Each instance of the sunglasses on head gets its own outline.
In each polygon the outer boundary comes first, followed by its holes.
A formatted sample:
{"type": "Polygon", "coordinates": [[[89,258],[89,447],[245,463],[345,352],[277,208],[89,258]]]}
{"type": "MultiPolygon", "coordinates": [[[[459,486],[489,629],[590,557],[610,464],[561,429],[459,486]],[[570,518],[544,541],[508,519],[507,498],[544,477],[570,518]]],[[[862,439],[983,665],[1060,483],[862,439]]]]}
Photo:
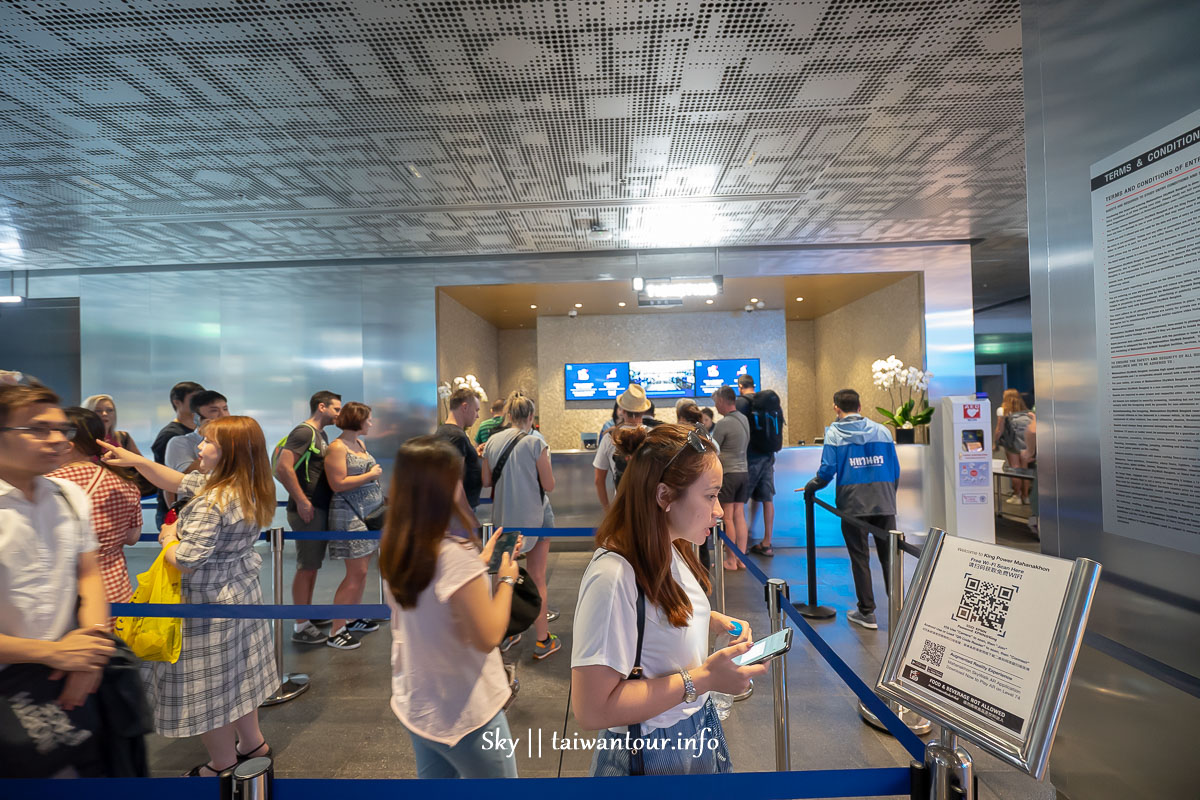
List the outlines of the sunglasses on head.
{"type": "Polygon", "coordinates": [[[698,453],[703,454],[708,451],[708,446],[705,442],[705,438],[698,425],[695,429],[689,431],[685,442],[675,453],[663,468],[662,474],[665,475],[666,472],[673,463],[689,446],[698,453]]]}

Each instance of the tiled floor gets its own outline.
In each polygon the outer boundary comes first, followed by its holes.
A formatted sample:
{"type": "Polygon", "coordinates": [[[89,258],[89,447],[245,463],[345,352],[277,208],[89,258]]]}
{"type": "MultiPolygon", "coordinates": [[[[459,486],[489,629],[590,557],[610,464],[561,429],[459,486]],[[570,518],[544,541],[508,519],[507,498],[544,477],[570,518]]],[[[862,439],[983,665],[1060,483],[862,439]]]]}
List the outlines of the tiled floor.
{"type": "MultiPolygon", "coordinates": [[[[386,628],[367,636],[359,650],[345,652],[322,646],[284,645],[287,670],[311,674],[313,687],[298,699],[261,711],[262,724],[276,755],[276,774],[282,777],[385,778],[415,777],[412,750],[406,733],[388,708],[390,638],[386,628]]],[[[511,731],[522,740],[516,754],[521,777],[586,776],[591,755],[585,752],[551,749],[551,736],[582,734],[569,711],[571,626],[578,583],[588,560],[590,545],[579,541],[556,544],[550,560],[550,596],[563,615],[551,628],[563,638],[564,650],[544,661],[533,663],[531,634],[507,654],[517,665],[522,688],[508,715],[511,731]]],[[[793,770],[907,766],[909,755],[890,737],[860,721],[854,695],[802,637],[797,637],[787,660],[791,765],[793,770]]],[[[854,599],[845,548],[819,549],[819,601],[838,609],[837,618],[817,623],[818,632],[869,683],[877,671],[886,648],[886,600],[876,561],[876,595],[881,607],[879,632],[848,625],[844,615],[854,599]]],[[[736,704],[725,726],[732,757],[739,772],[774,769],[771,691],[765,681],[749,700],[736,704]]],[[[1054,798],[1052,786],[1038,783],[970,747],[981,779],[981,799],[1054,798]]],[[[748,619],[757,632],[769,629],[761,586],[743,571],[727,574],[727,609],[748,619]]],[[[151,743],[151,762],[155,775],[175,775],[206,759],[200,739],[170,740],[154,736],[151,743]]],[[[806,566],[803,549],[779,549],[774,559],[756,559],[767,574],[789,580],[796,598],[802,593],[806,566]]],[[[1021,524],[1000,524],[999,541],[1036,550],[1036,543],[1021,524]]],[[[328,602],[341,574],[340,564],[327,564],[319,576],[316,601],[328,602]]],[[[144,567],[155,551],[144,544],[130,552],[131,571],[144,567]]],[[[295,564],[290,546],[284,570],[289,579],[295,564]]],[[[264,570],[265,589],[270,597],[269,570],[264,570]]],[[[374,590],[368,589],[366,602],[375,602],[374,590]]],[[[909,573],[916,561],[906,558],[909,573]]]]}

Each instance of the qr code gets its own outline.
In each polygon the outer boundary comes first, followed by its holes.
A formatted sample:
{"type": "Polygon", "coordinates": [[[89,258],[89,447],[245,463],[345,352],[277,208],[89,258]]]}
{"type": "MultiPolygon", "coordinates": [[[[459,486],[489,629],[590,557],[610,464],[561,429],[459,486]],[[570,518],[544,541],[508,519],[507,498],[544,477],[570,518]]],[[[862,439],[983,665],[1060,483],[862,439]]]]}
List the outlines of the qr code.
{"type": "Polygon", "coordinates": [[[926,638],[923,645],[920,660],[931,666],[940,667],[945,653],[946,645],[935,643],[926,638]]]}
{"type": "Polygon", "coordinates": [[[955,615],[956,619],[974,623],[998,633],[1003,633],[1010,605],[1016,591],[1016,587],[997,584],[967,575],[962,597],[955,615]]]}

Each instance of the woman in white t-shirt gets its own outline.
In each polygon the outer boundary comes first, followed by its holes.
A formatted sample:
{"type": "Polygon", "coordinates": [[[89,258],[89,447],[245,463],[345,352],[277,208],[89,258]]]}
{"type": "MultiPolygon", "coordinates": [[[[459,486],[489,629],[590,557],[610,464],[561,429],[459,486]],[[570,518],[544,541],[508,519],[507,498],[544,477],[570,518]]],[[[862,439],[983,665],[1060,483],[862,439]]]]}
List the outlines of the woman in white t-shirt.
{"type": "Polygon", "coordinates": [[[697,774],[727,772],[732,769],[720,721],[708,696],[709,690],[737,694],[747,691],[751,679],[765,674],[767,666],[736,667],[731,659],[750,648],[751,625],[709,609],[709,578],[693,554],[691,544],[700,544],[722,515],[718,497],[723,471],[707,436],[687,426],[663,424],[653,429],[631,428],[615,431],[617,447],[630,458],[616,495],[596,533],[598,548],[582,579],[574,623],[572,662],[572,710],[583,729],[601,730],[602,739],[622,741],[618,746],[596,748],[589,774],[596,776],[640,774],[697,774]],[[708,655],[709,634],[732,632],[739,624],[742,629],[734,644],[708,655]],[[641,676],[632,675],[637,660],[639,588],[644,598],[644,631],[640,659],[641,676]],[[623,746],[626,738],[645,743],[640,749],[623,746]]]}
{"type": "Polygon", "coordinates": [[[494,594],[486,570],[500,530],[480,552],[472,543],[448,534],[452,514],[461,514],[455,501],[463,469],[463,457],[453,446],[437,436],[422,436],[405,443],[397,454],[389,498],[389,511],[380,544],[380,571],[388,582],[392,637],[392,710],[411,735],[419,778],[518,777],[512,749],[496,744],[512,741],[503,707],[512,695],[498,648],[509,624],[513,589],[519,573],[514,559],[521,547],[502,557],[494,594]]]}

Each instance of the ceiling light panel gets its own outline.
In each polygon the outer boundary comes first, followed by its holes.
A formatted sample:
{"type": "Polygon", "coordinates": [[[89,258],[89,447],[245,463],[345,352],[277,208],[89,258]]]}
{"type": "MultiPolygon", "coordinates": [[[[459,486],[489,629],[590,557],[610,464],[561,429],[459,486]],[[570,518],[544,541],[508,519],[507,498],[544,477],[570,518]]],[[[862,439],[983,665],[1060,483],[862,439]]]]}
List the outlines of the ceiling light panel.
{"type": "Polygon", "coordinates": [[[545,4],[411,1],[343,0],[337,3],[269,5],[216,0],[204,3],[94,2],[0,4],[0,59],[13,108],[0,117],[0,160],[10,166],[4,194],[17,247],[0,247],[0,268],[131,266],[161,264],[778,244],[956,239],[1025,231],[1019,0],[941,0],[707,4],[683,0],[545,4]]]}

